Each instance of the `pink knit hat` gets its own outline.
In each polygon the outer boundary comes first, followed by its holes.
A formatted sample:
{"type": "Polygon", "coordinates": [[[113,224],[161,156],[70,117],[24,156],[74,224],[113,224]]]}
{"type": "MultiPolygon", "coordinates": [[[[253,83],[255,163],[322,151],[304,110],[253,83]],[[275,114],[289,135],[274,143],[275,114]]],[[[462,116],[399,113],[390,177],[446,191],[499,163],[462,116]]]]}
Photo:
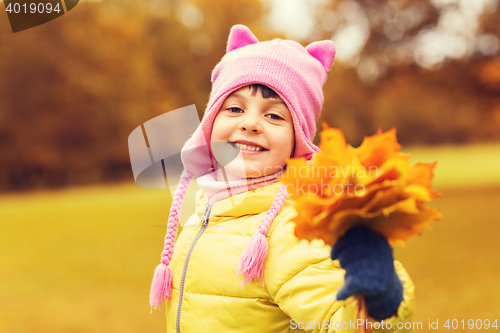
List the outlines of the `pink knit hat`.
{"type": "Polygon", "coordinates": [[[212,72],[212,89],[207,107],[201,123],[191,138],[186,142],[182,152],[182,158],[185,168],[198,177],[206,173],[209,169],[214,167],[210,152],[210,141],[214,120],[222,104],[228,95],[239,88],[250,84],[257,83],[268,86],[278,93],[289,109],[292,116],[296,140],[294,157],[305,157],[309,159],[313,154],[320,150],[312,143],[316,130],[316,121],[319,116],[324,99],[322,87],[326,79],[326,75],[332,64],[335,54],[335,45],[329,40],[313,42],[305,48],[295,41],[276,39],[269,41],[260,42],[245,25],[236,25],[231,28],[225,55],[212,72]]]}
{"type": "MultiPolygon", "coordinates": [[[[263,84],[274,90],[286,104],[291,113],[295,135],[295,144],[294,157],[303,157],[310,159],[314,153],[320,150],[311,142],[316,132],[316,121],[319,116],[324,98],[322,88],[335,56],[335,45],[329,40],[313,42],[305,48],[295,41],[278,39],[260,42],[245,25],[236,25],[231,28],[225,55],[212,71],[212,90],[204,116],[198,128],[184,146],[181,153],[182,161],[185,168],[174,196],[168,223],[164,249],[160,265],[156,269],[151,290],[150,300],[151,306],[159,307],[164,300],[170,297],[172,275],[168,266],[172,257],[174,241],[176,237],[180,210],[185,193],[193,176],[200,177],[214,170],[215,166],[210,147],[210,142],[214,120],[225,98],[239,88],[252,84],[263,84]]],[[[286,187],[282,186],[273,204],[260,225],[259,230],[250,240],[242,254],[238,266],[238,272],[243,273],[245,281],[255,280],[263,277],[263,264],[267,251],[267,242],[266,235],[268,227],[281,208],[287,195],[286,187]]]]}

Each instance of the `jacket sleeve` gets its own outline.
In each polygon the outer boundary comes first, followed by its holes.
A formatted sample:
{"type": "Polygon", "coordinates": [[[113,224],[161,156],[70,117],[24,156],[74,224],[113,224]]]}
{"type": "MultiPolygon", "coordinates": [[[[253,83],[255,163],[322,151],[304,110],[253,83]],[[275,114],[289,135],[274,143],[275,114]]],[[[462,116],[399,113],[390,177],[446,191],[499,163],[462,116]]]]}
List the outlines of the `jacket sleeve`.
{"type": "MultiPolygon", "coordinates": [[[[280,212],[271,226],[268,234],[269,240],[269,247],[264,270],[265,274],[264,278],[267,289],[274,301],[290,318],[290,327],[298,332],[302,330],[306,332],[356,332],[358,322],[358,303],[355,297],[351,297],[344,301],[336,301],[336,293],[343,284],[344,271],[339,265],[338,260],[330,260],[330,247],[320,240],[309,242],[305,240],[299,240],[294,234],[294,224],[290,221],[296,214],[294,209],[288,207],[280,212]]],[[[408,322],[412,324],[414,308],[414,288],[413,283],[401,264],[395,260],[396,271],[402,282],[404,289],[404,298],[396,314],[382,322],[369,318],[368,327],[372,327],[373,332],[412,332],[413,330],[404,328],[404,324],[408,322]]]]}

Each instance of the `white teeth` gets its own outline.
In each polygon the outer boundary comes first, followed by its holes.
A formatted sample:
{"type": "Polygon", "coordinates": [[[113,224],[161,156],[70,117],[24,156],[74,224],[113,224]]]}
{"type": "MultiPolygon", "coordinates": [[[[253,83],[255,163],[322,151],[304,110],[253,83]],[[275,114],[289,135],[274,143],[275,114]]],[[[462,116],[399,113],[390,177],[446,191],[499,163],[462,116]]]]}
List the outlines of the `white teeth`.
{"type": "Polygon", "coordinates": [[[257,151],[263,151],[264,149],[260,147],[254,146],[250,146],[245,144],[235,143],[233,144],[238,148],[242,150],[257,151]]]}

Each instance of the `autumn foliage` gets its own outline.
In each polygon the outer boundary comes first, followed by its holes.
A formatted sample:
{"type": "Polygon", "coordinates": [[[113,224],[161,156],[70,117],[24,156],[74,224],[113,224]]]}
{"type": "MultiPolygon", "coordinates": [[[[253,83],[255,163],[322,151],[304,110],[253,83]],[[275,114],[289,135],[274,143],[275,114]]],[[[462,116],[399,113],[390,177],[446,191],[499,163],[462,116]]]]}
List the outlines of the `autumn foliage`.
{"type": "Polygon", "coordinates": [[[421,234],[422,229],[441,216],[440,212],[425,204],[441,194],[432,189],[433,170],[437,163],[425,164],[420,162],[410,167],[410,155],[401,152],[401,146],[397,141],[395,128],[385,132],[379,131],[373,136],[365,137],[361,145],[355,148],[347,144],[342,131],[323,124],[320,147],[322,151],[309,161],[303,158],[293,158],[288,161],[288,168],[282,179],[296,203],[297,217],[293,220],[296,224],[295,232],[297,237],[309,240],[322,239],[328,244],[333,245],[351,226],[364,225],[385,236],[391,243],[402,244],[411,237],[421,234]]]}
{"type": "MultiPolygon", "coordinates": [[[[79,185],[116,181],[133,181],[127,139],[132,130],[154,117],[194,103],[201,117],[209,97],[211,71],[224,54],[229,30],[233,24],[245,24],[262,40],[287,37],[269,26],[270,2],[257,0],[130,1],[116,0],[82,1],[67,15],[32,29],[13,34],[6,14],[0,15],[0,168],[0,192],[79,185]],[[193,11],[193,7],[202,12],[203,20],[199,25],[186,24],[184,15],[193,11]]],[[[324,85],[325,100],[320,120],[342,129],[348,141],[357,145],[367,133],[373,133],[379,126],[385,130],[397,126],[399,140],[406,145],[441,144],[500,141],[500,61],[496,55],[484,56],[479,53],[467,59],[446,62],[442,67],[431,71],[423,69],[412,63],[390,63],[386,71],[368,85],[358,77],[358,70],[337,58],[324,85]]],[[[393,48],[393,41],[383,36],[384,25],[394,26],[392,18],[388,16],[370,31],[370,38],[360,57],[379,59],[384,50],[393,48]]],[[[404,1],[401,13],[410,5],[416,5],[431,14],[421,23],[424,30],[437,23],[437,9],[428,1],[404,1]]],[[[499,35],[500,9],[482,18],[482,28],[478,32],[499,35]]],[[[367,12],[377,16],[386,12],[375,7],[394,9],[394,1],[357,1],[367,12]]],[[[319,16],[314,33],[300,42],[305,46],[315,40],[332,38],[332,31],[325,28],[319,16]]],[[[321,3],[329,8],[341,3],[352,5],[355,1],[327,1],[321,3]]],[[[318,11],[318,15],[332,16],[330,10],[318,11]]],[[[407,32],[413,36],[418,35],[419,27],[407,32]]]]}

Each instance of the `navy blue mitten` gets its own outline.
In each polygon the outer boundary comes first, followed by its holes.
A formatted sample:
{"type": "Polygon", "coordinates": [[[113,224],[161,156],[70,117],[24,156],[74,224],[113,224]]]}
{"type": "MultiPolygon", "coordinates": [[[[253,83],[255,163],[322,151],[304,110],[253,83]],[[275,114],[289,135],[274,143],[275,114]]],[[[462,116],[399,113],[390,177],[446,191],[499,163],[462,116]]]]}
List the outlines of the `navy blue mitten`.
{"type": "Polygon", "coordinates": [[[341,267],[346,271],[343,286],[337,294],[337,300],[343,300],[353,295],[364,294],[368,313],[373,319],[382,320],[394,315],[403,299],[403,286],[395,271],[391,246],[387,242],[386,238],[365,227],[356,227],[351,229],[339,239],[332,249],[331,256],[333,260],[338,259],[341,267]]]}

